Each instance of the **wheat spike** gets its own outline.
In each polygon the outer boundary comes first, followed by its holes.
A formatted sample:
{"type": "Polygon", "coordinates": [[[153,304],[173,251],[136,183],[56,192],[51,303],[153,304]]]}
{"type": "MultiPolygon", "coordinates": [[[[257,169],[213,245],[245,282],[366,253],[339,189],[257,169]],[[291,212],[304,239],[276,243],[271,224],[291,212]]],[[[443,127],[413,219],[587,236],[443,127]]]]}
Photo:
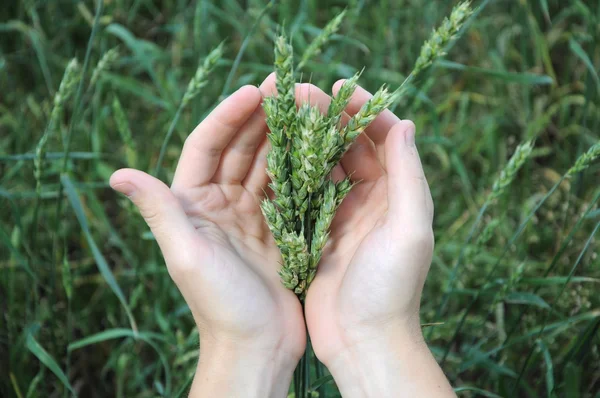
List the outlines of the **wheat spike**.
{"type": "Polygon", "coordinates": [[[492,186],[492,190],[488,197],[487,201],[490,202],[499,197],[504,193],[506,189],[512,182],[521,168],[531,156],[533,148],[533,143],[530,141],[526,141],[518,146],[510,159],[492,186]]]}
{"type": "Polygon", "coordinates": [[[198,67],[194,76],[189,82],[182,100],[182,106],[186,106],[190,101],[198,95],[200,91],[207,83],[207,78],[223,55],[223,50],[224,44],[221,43],[209,53],[202,64],[198,67]]]}
{"type": "Polygon", "coordinates": [[[573,175],[583,171],[589,167],[600,155],[600,142],[599,142],[590,147],[587,152],[583,154],[578,158],[573,166],[568,170],[567,175],[569,177],[573,175]]]}

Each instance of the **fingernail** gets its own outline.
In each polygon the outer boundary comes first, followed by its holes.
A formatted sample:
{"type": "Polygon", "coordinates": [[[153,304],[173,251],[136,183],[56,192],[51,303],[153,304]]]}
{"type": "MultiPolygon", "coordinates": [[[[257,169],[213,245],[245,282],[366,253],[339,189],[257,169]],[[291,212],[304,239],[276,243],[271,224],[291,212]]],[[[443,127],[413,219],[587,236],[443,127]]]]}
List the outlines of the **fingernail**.
{"type": "Polygon", "coordinates": [[[410,147],[415,146],[415,128],[412,122],[405,132],[405,139],[406,145],[410,147]]]}
{"type": "Polygon", "coordinates": [[[129,183],[125,182],[121,183],[119,183],[113,186],[112,187],[112,188],[128,197],[130,197],[134,194],[135,190],[135,186],[129,183]]]}

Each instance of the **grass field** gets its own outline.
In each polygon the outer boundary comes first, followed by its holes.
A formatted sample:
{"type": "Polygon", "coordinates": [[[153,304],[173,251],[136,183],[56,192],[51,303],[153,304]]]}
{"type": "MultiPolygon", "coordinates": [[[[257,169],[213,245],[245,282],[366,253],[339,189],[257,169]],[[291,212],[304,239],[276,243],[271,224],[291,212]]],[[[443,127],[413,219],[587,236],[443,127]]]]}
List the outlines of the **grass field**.
{"type": "MultiPolygon", "coordinates": [[[[283,23],[300,55],[330,19],[346,8],[348,12],[337,34],[303,69],[303,79],[328,90],[335,81],[366,67],[359,83],[373,92],[384,82],[397,87],[410,71],[424,40],[449,12],[454,1],[398,0],[367,1],[279,0],[267,7],[266,0],[193,0],[11,1],[0,7],[0,385],[1,397],[54,397],[58,396],[123,397],[184,396],[197,361],[198,334],[185,303],[170,279],[152,236],[133,206],[107,186],[111,172],[125,166],[153,171],[170,125],[175,126],[166,151],[160,178],[170,181],[185,136],[223,98],[244,84],[259,84],[272,69],[272,41],[283,23]],[[225,41],[225,53],[199,95],[178,113],[185,87],[210,50],[225,41]],[[52,120],[53,100],[70,59],[77,58],[83,77],[57,117],[52,120]]],[[[436,207],[436,249],[422,303],[422,318],[428,343],[461,397],[600,397],[600,275],[599,242],[593,238],[600,226],[600,165],[599,128],[600,3],[596,1],[532,0],[498,0],[473,3],[482,7],[448,56],[394,108],[398,116],[416,121],[417,140],[436,207]],[[534,140],[534,149],[516,174],[499,175],[520,143],[534,140]]],[[[312,375],[322,398],[339,396],[332,380],[312,375]]]]}

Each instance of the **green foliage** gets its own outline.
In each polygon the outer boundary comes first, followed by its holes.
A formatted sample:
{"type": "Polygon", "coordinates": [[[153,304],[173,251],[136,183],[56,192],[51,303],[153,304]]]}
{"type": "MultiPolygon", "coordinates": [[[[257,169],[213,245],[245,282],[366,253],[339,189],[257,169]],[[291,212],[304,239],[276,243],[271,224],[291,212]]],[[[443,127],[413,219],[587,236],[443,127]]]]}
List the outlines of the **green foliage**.
{"type": "MultiPolygon", "coordinates": [[[[94,36],[92,3],[60,0],[49,2],[13,2],[0,10],[0,231],[0,397],[68,396],[70,387],[80,396],[148,397],[184,396],[197,362],[198,335],[188,310],[168,275],[159,252],[142,220],[135,216],[130,204],[107,188],[109,173],[134,161],[137,168],[151,170],[162,163],[161,178],[170,179],[187,133],[226,95],[244,84],[259,84],[273,68],[272,42],[285,26],[300,61],[306,55],[301,78],[327,90],[337,79],[350,77],[324,117],[331,121],[323,136],[304,138],[333,140],[333,131],[360,74],[360,85],[375,93],[380,86],[402,87],[393,108],[399,117],[416,121],[417,143],[436,207],[436,249],[420,310],[430,348],[440,360],[448,351],[443,367],[461,396],[592,397],[598,392],[600,307],[598,253],[598,150],[600,119],[598,77],[600,55],[597,2],[567,1],[472,2],[476,13],[462,39],[441,47],[448,60],[427,62],[416,79],[410,73],[422,52],[421,47],[458,2],[414,0],[402,2],[277,1],[268,9],[266,1],[235,1],[153,2],[145,0],[106,1],[94,36]],[[53,111],[67,65],[73,57],[83,66],[90,36],[89,68],[79,68],[84,90],[77,96],[77,81],[62,102],[59,118],[53,111]],[[181,108],[188,83],[223,40],[222,54],[203,85],[193,84],[195,98],[181,108]],[[507,175],[519,144],[536,141],[522,165],[507,175]],[[309,48],[343,10],[347,10],[336,31],[312,52],[309,48]],[[502,193],[489,200],[496,180],[502,193]],[[70,150],[65,153],[65,141],[70,137],[70,150]]],[[[283,200],[293,189],[288,172],[268,166],[272,177],[281,182],[274,206],[280,209],[296,209],[293,200],[283,200]]],[[[315,366],[310,358],[310,387],[326,397],[338,396],[330,376],[315,366]]],[[[310,242],[316,251],[323,244],[334,202],[323,197],[314,225],[320,238],[310,242]]],[[[289,139],[285,133],[269,135],[274,148],[289,139]]],[[[337,197],[330,183],[321,188],[328,198],[337,197]]],[[[296,214],[274,211],[280,223],[296,214]]],[[[295,81],[290,77],[280,89],[286,94],[295,81]]],[[[272,131],[280,131],[276,118],[267,119],[272,131]]],[[[289,103],[281,112],[297,112],[289,103]]],[[[285,51],[290,41],[277,44],[285,51]]],[[[265,107],[279,107],[266,99],[265,107]]],[[[269,162],[281,164],[273,154],[269,162]]],[[[297,243],[293,234],[284,238],[297,243]]]]}

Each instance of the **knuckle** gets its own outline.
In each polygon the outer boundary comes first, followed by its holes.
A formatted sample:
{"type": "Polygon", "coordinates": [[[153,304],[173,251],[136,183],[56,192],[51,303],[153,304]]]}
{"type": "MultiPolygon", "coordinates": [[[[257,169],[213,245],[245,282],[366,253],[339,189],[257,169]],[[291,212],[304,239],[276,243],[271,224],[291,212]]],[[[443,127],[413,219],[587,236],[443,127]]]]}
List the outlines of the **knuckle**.
{"type": "Polygon", "coordinates": [[[145,206],[140,207],[140,212],[142,216],[148,225],[153,230],[160,227],[162,223],[162,218],[160,212],[153,208],[149,208],[145,206]]]}

